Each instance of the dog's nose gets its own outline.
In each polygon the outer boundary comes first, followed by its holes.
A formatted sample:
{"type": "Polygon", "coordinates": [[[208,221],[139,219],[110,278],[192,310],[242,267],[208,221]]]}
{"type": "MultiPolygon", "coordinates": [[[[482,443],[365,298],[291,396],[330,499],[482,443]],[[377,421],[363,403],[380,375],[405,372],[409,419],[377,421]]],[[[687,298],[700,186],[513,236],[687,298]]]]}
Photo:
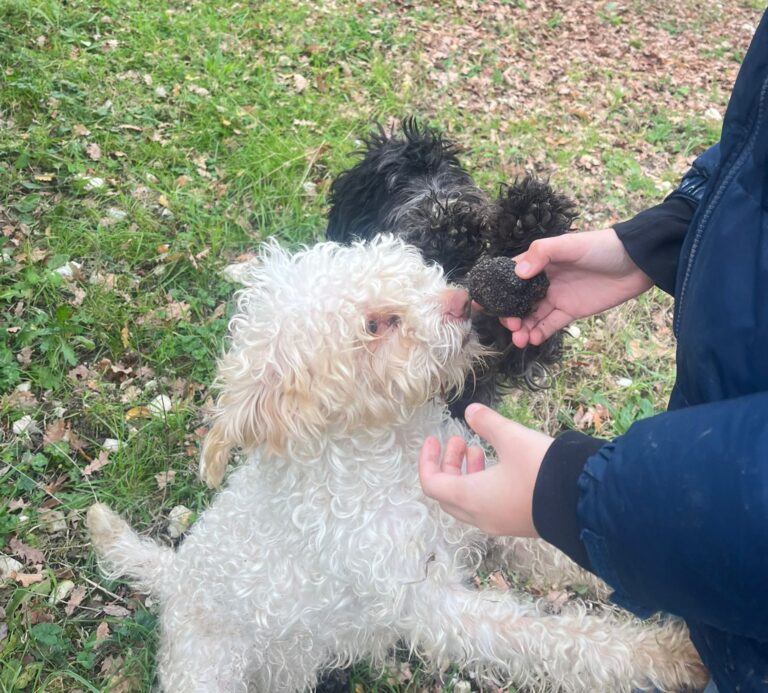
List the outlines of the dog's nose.
{"type": "Polygon", "coordinates": [[[443,291],[441,295],[441,304],[443,311],[444,317],[449,320],[469,320],[471,309],[471,303],[468,292],[464,289],[458,288],[451,288],[443,291]]]}

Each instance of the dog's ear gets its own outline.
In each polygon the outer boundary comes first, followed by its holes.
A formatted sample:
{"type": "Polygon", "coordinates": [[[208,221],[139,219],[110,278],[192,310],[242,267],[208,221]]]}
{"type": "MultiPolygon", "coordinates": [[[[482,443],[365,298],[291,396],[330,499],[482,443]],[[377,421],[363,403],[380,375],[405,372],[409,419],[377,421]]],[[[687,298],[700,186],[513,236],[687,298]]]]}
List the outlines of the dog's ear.
{"type": "Polygon", "coordinates": [[[211,488],[216,488],[220,486],[227,468],[230,454],[233,444],[227,439],[222,421],[216,420],[204,440],[201,454],[199,472],[201,479],[211,488]]]}
{"type": "Polygon", "coordinates": [[[317,362],[310,364],[298,350],[294,350],[290,359],[281,354],[280,366],[270,361],[269,350],[266,346],[256,348],[252,342],[245,351],[234,349],[220,361],[218,378],[220,390],[212,425],[203,444],[199,474],[210,487],[217,487],[222,483],[232,448],[238,448],[248,453],[260,447],[265,453],[284,454],[288,438],[307,440],[321,437],[327,420],[327,413],[313,389],[317,384],[314,372],[317,362]]]}

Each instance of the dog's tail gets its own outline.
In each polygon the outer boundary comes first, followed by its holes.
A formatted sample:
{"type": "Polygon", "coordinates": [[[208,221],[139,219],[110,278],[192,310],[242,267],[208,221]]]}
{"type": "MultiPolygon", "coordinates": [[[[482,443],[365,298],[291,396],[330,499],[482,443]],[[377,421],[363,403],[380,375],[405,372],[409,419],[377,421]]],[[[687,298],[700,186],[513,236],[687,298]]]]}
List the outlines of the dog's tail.
{"type": "Polygon", "coordinates": [[[171,548],[164,547],[151,540],[141,537],[118,515],[102,503],[96,503],[89,508],[86,520],[88,531],[100,563],[111,578],[126,577],[135,588],[159,596],[164,590],[166,579],[173,563],[174,553],[171,548]]]}

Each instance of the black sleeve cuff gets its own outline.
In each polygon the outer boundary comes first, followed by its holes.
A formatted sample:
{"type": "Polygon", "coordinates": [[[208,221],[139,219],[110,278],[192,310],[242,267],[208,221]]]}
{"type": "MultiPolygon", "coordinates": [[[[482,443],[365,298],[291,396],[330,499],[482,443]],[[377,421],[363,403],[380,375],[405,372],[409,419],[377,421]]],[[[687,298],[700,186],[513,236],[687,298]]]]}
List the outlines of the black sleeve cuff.
{"type": "Polygon", "coordinates": [[[588,458],[598,450],[607,442],[572,431],[563,434],[554,441],[545,455],[537,477],[533,495],[532,510],[534,526],[541,537],[561,550],[573,560],[587,570],[591,570],[591,564],[585,548],[580,538],[581,526],[577,512],[579,493],[577,482],[588,458]]]}
{"type": "Polygon", "coordinates": [[[629,255],[638,267],[653,280],[655,284],[667,293],[674,295],[677,269],[682,244],[696,209],[695,203],[688,198],[674,193],[663,202],[640,213],[630,220],[614,225],[614,229],[629,255]]]}

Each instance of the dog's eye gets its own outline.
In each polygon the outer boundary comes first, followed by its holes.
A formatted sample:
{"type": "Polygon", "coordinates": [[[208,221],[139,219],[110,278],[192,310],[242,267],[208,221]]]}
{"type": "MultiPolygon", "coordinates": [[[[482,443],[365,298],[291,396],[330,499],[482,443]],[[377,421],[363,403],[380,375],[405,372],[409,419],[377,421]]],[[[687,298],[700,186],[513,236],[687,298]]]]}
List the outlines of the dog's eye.
{"type": "Polygon", "coordinates": [[[397,314],[385,317],[369,317],[366,321],[366,329],[369,334],[377,336],[382,336],[390,329],[395,327],[400,324],[400,318],[397,314]]]}

